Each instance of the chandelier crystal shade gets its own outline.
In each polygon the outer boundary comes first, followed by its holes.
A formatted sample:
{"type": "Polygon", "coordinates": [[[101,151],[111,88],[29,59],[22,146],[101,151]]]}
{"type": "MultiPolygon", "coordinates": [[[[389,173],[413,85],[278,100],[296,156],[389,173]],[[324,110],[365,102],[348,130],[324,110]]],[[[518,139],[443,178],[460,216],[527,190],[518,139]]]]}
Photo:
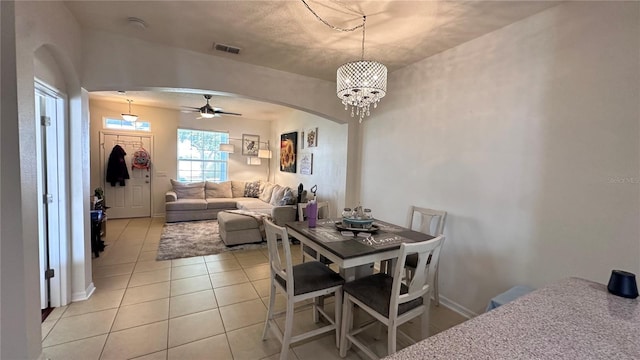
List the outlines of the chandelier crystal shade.
{"type": "Polygon", "coordinates": [[[351,117],[358,116],[361,123],[363,118],[370,115],[370,106],[377,107],[377,103],[386,95],[387,79],[387,70],[386,66],[376,61],[364,60],[345,63],[337,69],[337,95],[345,106],[345,111],[351,106],[351,117]]]}

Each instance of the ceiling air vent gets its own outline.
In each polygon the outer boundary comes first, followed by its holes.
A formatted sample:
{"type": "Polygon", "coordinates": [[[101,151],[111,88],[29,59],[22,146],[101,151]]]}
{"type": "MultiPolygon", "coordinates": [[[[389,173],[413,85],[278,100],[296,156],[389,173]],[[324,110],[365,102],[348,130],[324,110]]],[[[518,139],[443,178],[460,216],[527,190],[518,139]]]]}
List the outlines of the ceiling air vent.
{"type": "Polygon", "coordinates": [[[218,43],[214,43],[213,45],[213,49],[219,51],[230,53],[235,55],[239,54],[241,49],[239,48],[223,44],[218,43]]]}

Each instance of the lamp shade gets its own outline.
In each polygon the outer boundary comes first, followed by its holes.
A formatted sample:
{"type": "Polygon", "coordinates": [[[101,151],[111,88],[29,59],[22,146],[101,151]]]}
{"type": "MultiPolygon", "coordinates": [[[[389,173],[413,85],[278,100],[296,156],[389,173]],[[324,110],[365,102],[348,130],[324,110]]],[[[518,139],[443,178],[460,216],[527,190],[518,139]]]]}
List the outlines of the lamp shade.
{"type": "Polygon", "coordinates": [[[130,122],[134,122],[137,121],[138,117],[137,115],[132,114],[128,114],[122,113],[124,114],[121,114],[123,119],[126,121],[130,122]]]}
{"type": "Polygon", "coordinates": [[[272,153],[270,150],[264,149],[260,149],[258,153],[258,158],[264,158],[268,159],[272,158],[272,153]]]}
{"type": "Polygon", "coordinates": [[[235,146],[232,144],[220,144],[219,149],[221,151],[229,153],[234,153],[235,151],[235,146]]]}

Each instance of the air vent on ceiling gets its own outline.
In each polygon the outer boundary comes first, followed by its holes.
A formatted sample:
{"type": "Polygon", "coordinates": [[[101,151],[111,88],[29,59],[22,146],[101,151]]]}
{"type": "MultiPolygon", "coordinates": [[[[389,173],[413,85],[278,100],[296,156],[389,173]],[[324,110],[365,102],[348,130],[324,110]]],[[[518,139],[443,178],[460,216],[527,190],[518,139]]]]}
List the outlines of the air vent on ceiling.
{"type": "Polygon", "coordinates": [[[218,43],[214,43],[213,45],[213,49],[219,51],[221,51],[237,55],[238,54],[239,54],[241,49],[239,48],[223,44],[218,43]]]}

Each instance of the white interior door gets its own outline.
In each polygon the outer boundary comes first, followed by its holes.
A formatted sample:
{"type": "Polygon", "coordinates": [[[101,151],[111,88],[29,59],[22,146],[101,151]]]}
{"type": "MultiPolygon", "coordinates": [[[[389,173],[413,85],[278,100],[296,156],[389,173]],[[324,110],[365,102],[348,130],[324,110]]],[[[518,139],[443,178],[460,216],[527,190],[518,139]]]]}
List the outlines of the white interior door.
{"type": "Polygon", "coordinates": [[[66,210],[65,189],[66,179],[64,153],[64,120],[65,116],[64,101],[64,96],[40,82],[35,82],[35,107],[36,121],[39,125],[36,134],[37,169],[38,213],[39,255],[40,261],[40,284],[41,308],[56,307],[66,303],[66,298],[62,294],[67,291],[61,287],[66,283],[61,280],[67,272],[60,265],[66,258],[66,246],[63,242],[66,238],[66,210]]]}
{"type": "Polygon", "coordinates": [[[102,170],[103,186],[106,205],[109,208],[107,212],[109,218],[124,218],[147,217],[151,217],[151,171],[146,169],[131,168],[131,162],[133,154],[142,146],[150,154],[153,162],[152,145],[152,135],[135,135],[111,133],[106,133],[102,132],[101,135],[102,170]],[[112,150],[117,145],[121,146],[126,153],[125,160],[130,179],[125,180],[125,185],[121,186],[118,182],[113,187],[110,182],[106,182],[106,171],[108,160],[112,150]]]}

